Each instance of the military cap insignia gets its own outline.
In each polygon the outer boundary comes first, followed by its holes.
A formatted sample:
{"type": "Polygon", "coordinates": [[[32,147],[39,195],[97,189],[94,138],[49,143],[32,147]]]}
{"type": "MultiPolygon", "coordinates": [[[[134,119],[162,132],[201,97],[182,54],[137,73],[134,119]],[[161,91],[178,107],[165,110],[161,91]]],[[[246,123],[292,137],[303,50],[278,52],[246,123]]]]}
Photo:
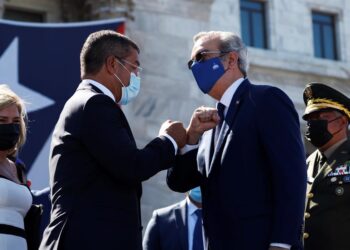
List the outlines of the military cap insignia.
{"type": "Polygon", "coordinates": [[[305,95],[307,99],[311,99],[312,97],[312,91],[311,87],[307,87],[305,90],[305,95]]]}

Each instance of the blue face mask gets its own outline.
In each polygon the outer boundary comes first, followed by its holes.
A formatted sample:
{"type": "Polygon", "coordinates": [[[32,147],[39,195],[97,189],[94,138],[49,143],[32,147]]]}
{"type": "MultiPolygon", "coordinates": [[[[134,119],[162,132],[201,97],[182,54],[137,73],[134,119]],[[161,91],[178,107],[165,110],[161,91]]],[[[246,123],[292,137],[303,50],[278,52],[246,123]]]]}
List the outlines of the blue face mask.
{"type": "Polygon", "coordinates": [[[210,91],[217,81],[225,72],[224,67],[221,61],[218,57],[201,62],[194,62],[191,68],[193,74],[198,86],[201,90],[202,92],[206,94],[210,91]]]}
{"type": "Polygon", "coordinates": [[[131,73],[130,82],[130,83],[127,87],[123,86],[122,91],[122,95],[120,100],[118,103],[122,105],[126,105],[136,98],[140,90],[140,81],[141,81],[140,77],[137,77],[135,73],[131,73]]]}
{"type": "Polygon", "coordinates": [[[202,198],[201,191],[200,187],[198,187],[191,189],[189,192],[189,194],[190,198],[196,202],[200,203],[202,202],[202,198]]]}
{"type": "MultiPolygon", "coordinates": [[[[137,74],[133,73],[134,72],[130,73],[130,82],[128,86],[125,86],[117,75],[115,73],[114,75],[119,81],[122,85],[122,95],[120,100],[117,104],[126,105],[136,98],[140,90],[141,78],[135,75],[137,74]]],[[[128,71],[123,64],[120,65],[123,65],[126,70],[128,71]]]]}

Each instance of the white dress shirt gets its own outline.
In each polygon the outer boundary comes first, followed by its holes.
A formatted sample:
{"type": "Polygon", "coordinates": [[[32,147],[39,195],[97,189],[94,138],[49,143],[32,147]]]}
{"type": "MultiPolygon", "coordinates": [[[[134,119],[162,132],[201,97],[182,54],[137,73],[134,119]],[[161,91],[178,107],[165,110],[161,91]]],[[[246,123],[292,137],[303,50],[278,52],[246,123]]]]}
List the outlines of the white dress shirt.
{"type": "MultiPolygon", "coordinates": [[[[108,96],[115,102],[116,102],[115,98],[112,92],[106,87],[102,84],[98,82],[91,79],[84,79],[83,78],[82,83],[89,83],[96,87],[100,90],[102,91],[102,93],[108,96]]],[[[175,154],[177,153],[178,147],[176,141],[169,135],[165,133],[161,133],[163,134],[159,134],[159,136],[164,136],[168,138],[174,146],[175,154]]]]}

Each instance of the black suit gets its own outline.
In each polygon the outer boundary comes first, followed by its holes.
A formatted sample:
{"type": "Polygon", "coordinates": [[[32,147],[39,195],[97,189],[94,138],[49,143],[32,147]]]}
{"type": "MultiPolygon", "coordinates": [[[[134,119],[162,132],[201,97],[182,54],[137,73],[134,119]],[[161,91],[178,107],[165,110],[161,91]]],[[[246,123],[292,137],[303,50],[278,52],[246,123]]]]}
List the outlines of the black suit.
{"type": "Polygon", "coordinates": [[[230,249],[247,250],[267,250],[270,243],[284,243],[300,249],[305,199],[306,183],[306,169],[304,147],[301,139],[298,115],[291,100],[281,90],[270,86],[254,85],[245,79],[238,88],[232,99],[223,123],[216,148],[213,145],[213,130],[208,131],[204,134],[197,150],[193,150],[177,158],[176,164],[168,171],[167,182],[170,188],[175,191],[184,192],[200,185],[202,192],[203,222],[208,244],[211,250],[226,250],[230,249]]]}
{"type": "Polygon", "coordinates": [[[170,166],[175,157],[174,148],[170,140],[164,137],[158,137],[150,142],[144,149],[137,149],[133,136],[125,116],[120,108],[112,99],[90,84],[82,82],[71,98],[66,103],[54,130],[51,147],[50,158],[50,182],[52,197],[52,208],[50,224],[45,231],[43,240],[40,249],[73,249],[119,249],[138,250],[142,249],[140,210],[141,182],[149,178],[158,172],[170,166]]]}
{"type": "Polygon", "coordinates": [[[153,213],[153,215],[146,229],[143,241],[143,250],[188,250],[188,239],[187,216],[187,207],[186,200],[184,200],[171,206],[156,210],[153,213]]]}

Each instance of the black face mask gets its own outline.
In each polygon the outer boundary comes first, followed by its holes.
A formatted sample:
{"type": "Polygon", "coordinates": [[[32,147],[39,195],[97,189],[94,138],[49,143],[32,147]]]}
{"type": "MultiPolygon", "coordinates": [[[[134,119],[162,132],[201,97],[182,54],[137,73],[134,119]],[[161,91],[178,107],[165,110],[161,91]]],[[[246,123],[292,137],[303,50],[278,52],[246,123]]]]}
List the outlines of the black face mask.
{"type": "MultiPolygon", "coordinates": [[[[338,117],[330,121],[324,120],[309,120],[307,123],[307,129],[305,133],[305,138],[310,142],[316,147],[318,148],[324,145],[332,139],[333,135],[328,130],[328,123],[330,123],[340,118],[341,117],[338,117]]],[[[335,133],[335,134],[341,131],[341,128],[340,130],[335,133]]]]}
{"type": "Polygon", "coordinates": [[[1,151],[12,149],[16,144],[18,142],[19,136],[20,125],[16,123],[11,123],[9,124],[0,124],[0,150],[3,150],[1,151]]]}

